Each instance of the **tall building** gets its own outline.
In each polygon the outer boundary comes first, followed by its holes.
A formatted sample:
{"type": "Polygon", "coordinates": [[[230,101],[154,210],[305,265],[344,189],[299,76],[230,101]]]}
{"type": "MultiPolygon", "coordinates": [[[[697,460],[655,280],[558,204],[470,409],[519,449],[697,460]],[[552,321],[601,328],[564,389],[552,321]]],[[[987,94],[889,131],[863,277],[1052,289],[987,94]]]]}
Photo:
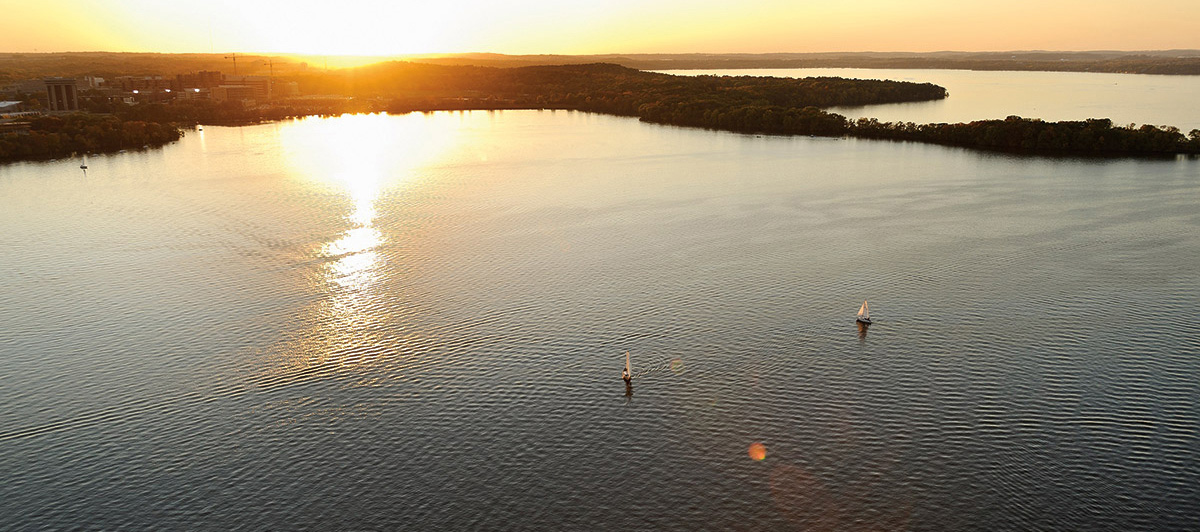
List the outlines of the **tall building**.
{"type": "Polygon", "coordinates": [[[171,80],[165,79],[161,76],[120,76],[107,81],[105,85],[110,88],[115,88],[125,92],[137,91],[146,92],[162,92],[172,88],[171,80]]]}
{"type": "Polygon", "coordinates": [[[52,111],[79,111],[79,106],[76,85],[76,80],[72,78],[53,77],[44,79],[45,84],[49,100],[49,109],[52,111]]]}
{"type": "Polygon", "coordinates": [[[243,86],[252,88],[254,92],[253,99],[262,102],[270,100],[271,96],[270,78],[262,76],[224,76],[224,81],[223,86],[243,86]]]}
{"type": "Polygon", "coordinates": [[[240,101],[244,104],[252,104],[257,102],[258,92],[254,87],[242,85],[223,85],[211,88],[211,99],[217,102],[234,101],[240,101]]]}
{"type": "Polygon", "coordinates": [[[176,75],[174,86],[173,88],[178,91],[191,88],[212,88],[223,84],[224,77],[222,73],[217,71],[202,71],[195,73],[176,75]]]}

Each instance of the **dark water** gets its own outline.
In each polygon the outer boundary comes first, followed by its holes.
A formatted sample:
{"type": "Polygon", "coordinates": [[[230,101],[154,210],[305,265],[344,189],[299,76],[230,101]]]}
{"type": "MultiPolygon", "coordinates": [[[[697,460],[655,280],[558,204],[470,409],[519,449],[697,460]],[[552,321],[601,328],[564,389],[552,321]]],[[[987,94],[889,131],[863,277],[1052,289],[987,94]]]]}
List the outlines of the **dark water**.
{"type": "Polygon", "coordinates": [[[0,168],[0,529],[412,529],[719,529],[1110,530],[1191,528],[1200,518],[1200,267],[1200,162],[1018,158],[932,146],[847,140],[761,137],[645,125],[633,120],[559,111],[325,118],[241,128],[208,127],[163,150],[91,158],[86,176],[74,160],[0,168]],[[638,375],[629,393],[619,378],[625,349],[638,375]],[[875,324],[860,332],[852,316],[869,299],[875,324]]]}

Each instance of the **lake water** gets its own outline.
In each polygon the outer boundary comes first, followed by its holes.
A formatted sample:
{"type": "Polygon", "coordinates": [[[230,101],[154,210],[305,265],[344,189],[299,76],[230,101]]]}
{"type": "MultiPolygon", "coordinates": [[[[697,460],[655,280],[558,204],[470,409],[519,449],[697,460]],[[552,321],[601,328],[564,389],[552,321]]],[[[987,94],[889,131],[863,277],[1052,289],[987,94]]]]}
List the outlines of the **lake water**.
{"type": "Polygon", "coordinates": [[[1083,120],[1090,118],[1111,118],[1115,125],[1142,124],[1177,127],[1185,134],[1200,127],[1200,76],[1137,75],[1100,73],[983,71],[913,69],[811,68],[805,69],[705,70],[664,71],[679,75],[711,75],[798,77],[827,76],[864,79],[881,79],[935,84],[948,89],[949,97],[939,101],[852,107],[835,107],[830,110],[851,118],[877,118],[882,121],[926,123],[954,123],[1003,118],[1013,115],[1050,121],[1083,120]]]}
{"type": "Polygon", "coordinates": [[[568,112],[515,111],[317,118],[238,128],[208,127],[162,149],[92,157],[86,176],[72,160],[0,167],[0,529],[313,530],[947,529],[1186,529],[1200,517],[1200,324],[1200,162],[1193,160],[1087,160],[1006,156],[921,144],[745,135],[650,125],[632,119],[568,112]],[[637,375],[629,392],[618,377],[628,349],[637,375]],[[869,299],[875,324],[858,330],[853,313],[869,299]]]}

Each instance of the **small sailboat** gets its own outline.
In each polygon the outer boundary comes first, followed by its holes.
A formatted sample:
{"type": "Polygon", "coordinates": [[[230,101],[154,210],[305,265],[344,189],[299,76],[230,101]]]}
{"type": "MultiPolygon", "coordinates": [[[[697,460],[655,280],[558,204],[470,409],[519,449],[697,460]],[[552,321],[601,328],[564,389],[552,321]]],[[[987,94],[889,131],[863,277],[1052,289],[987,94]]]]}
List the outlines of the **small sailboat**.
{"type": "Polygon", "coordinates": [[[632,376],[629,351],[626,351],[625,367],[622,374],[622,378],[626,383],[630,385],[632,376]]]}
{"type": "Polygon", "coordinates": [[[81,169],[86,170],[88,169],[86,153],[85,155],[84,153],[80,167],[81,169]]]}
{"type": "Polygon", "coordinates": [[[872,323],[869,316],[869,310],[867,302],[865,299],[857,314],[857,322],[868,324],[872,323]]]}

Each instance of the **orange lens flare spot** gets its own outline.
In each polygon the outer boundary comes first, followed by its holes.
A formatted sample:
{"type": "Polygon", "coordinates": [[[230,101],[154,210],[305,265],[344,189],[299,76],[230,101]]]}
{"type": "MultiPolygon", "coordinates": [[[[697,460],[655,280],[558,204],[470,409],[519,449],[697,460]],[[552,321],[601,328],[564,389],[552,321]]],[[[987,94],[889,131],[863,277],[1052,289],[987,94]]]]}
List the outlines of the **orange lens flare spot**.
{"type": "Polygon", "coordinates": [[[766,455],[766,447],[761,443],[756,442],[749,445],[748,454],[750,458],[756,461],[761,461],[765,459],[766,455]]]}

